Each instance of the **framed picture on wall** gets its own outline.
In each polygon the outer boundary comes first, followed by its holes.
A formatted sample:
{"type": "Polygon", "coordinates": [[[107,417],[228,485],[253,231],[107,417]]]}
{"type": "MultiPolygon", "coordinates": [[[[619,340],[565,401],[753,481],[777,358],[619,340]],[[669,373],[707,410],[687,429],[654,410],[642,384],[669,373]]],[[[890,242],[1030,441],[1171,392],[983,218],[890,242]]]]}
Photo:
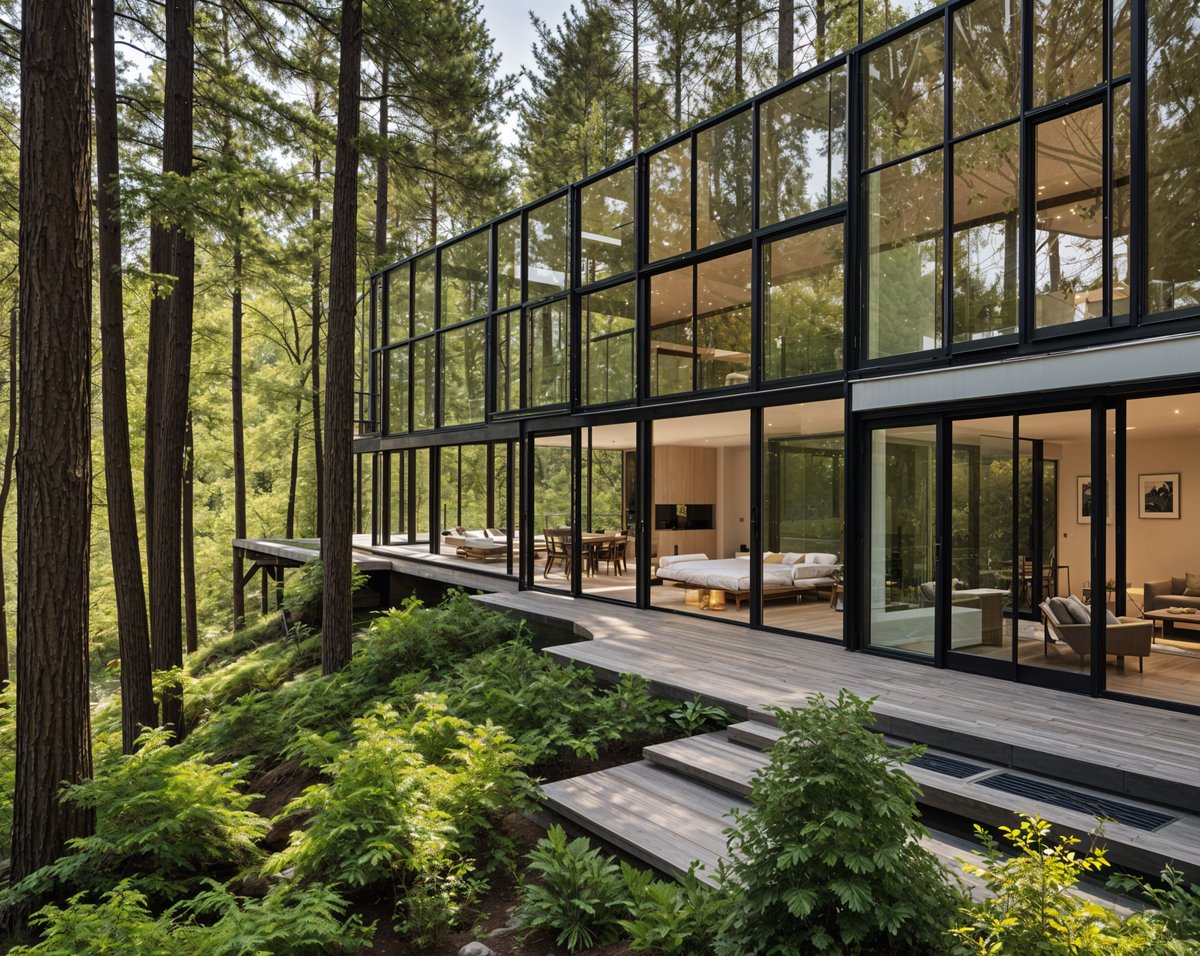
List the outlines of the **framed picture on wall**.
{"type": "MultiPolygon", "coordinates": [[[[1077,522],[1081,524],[1091,524],[1094,506],[1092,481],[1090,476],[1077,476],[1077,522]]],[[[1111,524],[1113,520],[1112,499],[1112,487],[1110,482],[1106,513],[1107,523],[1111,524]]]]}
{"type": "Polygon", "coordinates": [[[1178,519],[1180,515],[1180,476],[1177,472],[1164,474],[1144,474],[1138,476],[1138,496],[1139,518],[1150,519],[1178,519]]]}

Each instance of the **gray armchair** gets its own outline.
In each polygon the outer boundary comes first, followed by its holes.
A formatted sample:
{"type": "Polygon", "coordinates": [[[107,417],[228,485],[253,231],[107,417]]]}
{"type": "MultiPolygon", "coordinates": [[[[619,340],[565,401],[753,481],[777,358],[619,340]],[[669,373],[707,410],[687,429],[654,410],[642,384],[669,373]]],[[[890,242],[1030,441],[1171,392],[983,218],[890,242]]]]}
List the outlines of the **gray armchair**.
{"type": "MultiPolygon", "coordinates": [[[[1118,668],[1123,668],[1125,656],[1137,656],[1139,660],[1139,673],[1144,671],[1144,658],[1151,653],[1154,630],[1154,623],[1143,619],[1127,617],[1117,618],[1117,623],[1107,623],[1105,655],[1117,657],[1118,668]]],[[[1063,622],[1055,613],[1048,600],[1040,605],[1047,632],[1068,645],[1080,658],[1081,663],[1091,650],[1091,623],[1078,623],[1073,619],[1063,622]]]]}

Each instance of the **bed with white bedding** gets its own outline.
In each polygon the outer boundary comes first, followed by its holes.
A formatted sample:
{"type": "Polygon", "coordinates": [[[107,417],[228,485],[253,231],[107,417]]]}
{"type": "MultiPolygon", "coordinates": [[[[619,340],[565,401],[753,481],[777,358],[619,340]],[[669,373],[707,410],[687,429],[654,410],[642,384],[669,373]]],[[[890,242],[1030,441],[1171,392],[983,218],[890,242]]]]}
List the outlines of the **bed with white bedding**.
{"type": "MultiPolygon", "coordinates": [[[[750,562],[745,559],[710,559],[704,554],[667,556],[660,560],[657,574],[664,582],[695,588],[724,591],[734,599],[736,608],[740,610],[741,600],[750,596],[750,562]]],[[[765,597],[781,597],[799,594],[807,590],[832,588],[836,582],[832,575],[838,566],[834,555],[817,555],[825,560],[819,563],[803,561],[804,555],[788,555],[796,560],[763,563],[763,588],[765,597]]]]}

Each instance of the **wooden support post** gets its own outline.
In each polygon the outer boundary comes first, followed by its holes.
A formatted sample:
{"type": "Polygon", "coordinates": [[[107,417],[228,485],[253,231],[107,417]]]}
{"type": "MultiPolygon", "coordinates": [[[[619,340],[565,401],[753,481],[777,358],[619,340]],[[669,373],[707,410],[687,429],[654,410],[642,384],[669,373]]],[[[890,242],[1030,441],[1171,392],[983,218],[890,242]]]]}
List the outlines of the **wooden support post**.
{"type": "Polygon", "coordinates": [[[265,565],[261,565],[260,591],[261,589],[260,602],[261,614],[265,616],[269,610],[269,593],[268,584],[269,568],[265,565]]]}
{"type": "Polygon", "coordinates": [[[281,609],[283,604],[284,594],[284,568],[281,564],[274,569],[274,573],[276,584],[275,590],[276,604],[276,609],[281,609]]]}

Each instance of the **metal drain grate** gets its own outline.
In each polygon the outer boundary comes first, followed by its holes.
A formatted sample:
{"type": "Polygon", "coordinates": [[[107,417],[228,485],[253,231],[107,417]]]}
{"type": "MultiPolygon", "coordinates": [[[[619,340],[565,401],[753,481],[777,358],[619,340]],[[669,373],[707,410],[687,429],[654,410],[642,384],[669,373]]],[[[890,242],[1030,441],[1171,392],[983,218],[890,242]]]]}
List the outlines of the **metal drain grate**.
{"type": "Polygon", "coordinates": [[[927,753],[912,760],[911,764],[930,771],[960,779],[964,779],[983,772],[989,768],[940,754],[927,753]]]}
{"type": "Polygon", "coordinates": [[[1176,817],[1155,811],[1009,773],[1002,773],[979,780],[980,785],[1012,794],[1039,800],[1064,808],[1106,818],[1145,831],[1152,831],[1176,820],[1176,817]]]}

